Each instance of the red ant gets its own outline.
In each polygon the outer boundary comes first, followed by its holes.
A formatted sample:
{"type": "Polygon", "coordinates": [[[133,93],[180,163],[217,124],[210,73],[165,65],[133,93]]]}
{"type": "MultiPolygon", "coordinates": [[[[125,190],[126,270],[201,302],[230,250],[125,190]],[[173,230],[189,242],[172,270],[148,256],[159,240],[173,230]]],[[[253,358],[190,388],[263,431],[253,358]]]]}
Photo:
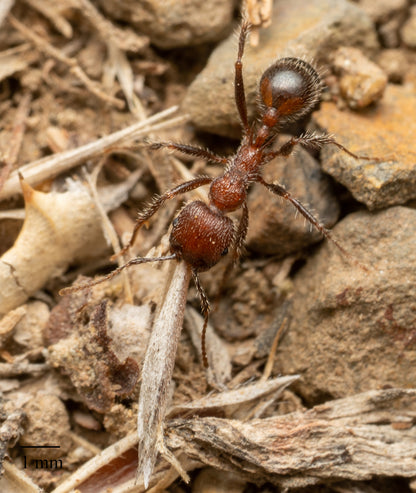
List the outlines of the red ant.
{"type": "Polygon", "coordinates": [[[247,233],[248,221],[247,193],[250,185],[257,181],[273,193],[289,201],[297,210],[347,257],[351,258],[347,252],[309,210],[280,185],[265,182],[261,174],[261,168],[278,156],[289,156],[297,144],[317,149],[326,144],[332,144],[356,159],[374,159],[356,155],[337,142],[332,135],[307,133],[291,138],[277,150],[271,150],[281,125],[289,121],[297,120],[312,109],[319,99],[322,89],[322,84],[319,74],[309,63],[297,58],[280,58],[264,72],[260,81],[260,126],[249,125],[242,70],[242,59],[246,40],[250,26],[245,21],[242,25],[239,38],[238,55],[235,64],[235,99],[243,131],[242,141],[234,156],[222,157],[208,150],[190,145],[168,142],[151,143],[150,149],[167,148],[225,166],[224,174],[214,179],[208,176],[201,176],[183,183],[159,196],[143,211],[139,213],[131,239],[119,254],[124,254],[133,244],[139,230],[146,221],[150,219],[167,200],[210,183],[209,204],[197,200],[187,203],[173,222],[170,237],[170,255],[153,258],[134,258],[105,277],[82,286],[66,288],[66,292],[92,286],[113,277],[126,267],[147,262],[170,260],[183,260],[191,267],[192,275],[200,298],[204,322],[202,333],[202,351],[204,367],[208,367],[205,343],[205,335],[210,307],[208,299],[200,283],[198,273],[209,270],[232,248],[234,262],[238,259],[247,233]],[[242,214],[237,228],[226,214],[241,208],[242,214]]]}

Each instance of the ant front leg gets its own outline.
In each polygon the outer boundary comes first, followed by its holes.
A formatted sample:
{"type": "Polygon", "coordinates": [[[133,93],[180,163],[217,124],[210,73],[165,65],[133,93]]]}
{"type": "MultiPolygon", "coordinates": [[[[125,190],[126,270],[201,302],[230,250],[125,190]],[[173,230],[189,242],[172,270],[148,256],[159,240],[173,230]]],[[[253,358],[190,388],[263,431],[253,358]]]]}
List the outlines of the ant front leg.
{"type": "Polygon", "coordinates": [[[372,157],[358,155],[350,151],[345,147],[336,141],[334,136],[327,134],[318,134],[308,132],[298,137],[293,137],[291,138],[277,150],[269,153],[265,155],[266,162],[270,162],[273,159],[278,156],[288,157],[294,149],[295,145],[299,144],[307,148],[320,149],[325,145],[330,144],[334,145],[355,159],[374,160],[380,161],[380,159],[372,157]]]}
{"type": "Polygon", "coordinates": [[[204,159],[204,160],[224,165],[227,164],[228,160],[227,158],[218,155],[210,151],[210,150],[186,144],[171,142],[150,142],[148,147],[152,150],[157,150],[163,148],[174,150],[190,156],[197,157],[204,159]]]}
{"type": "Polygon", "coordinates": [[[139,213],[131,238],[128,244],[120,251],[118,255],[124,255],[134,242],[138,232],[142,225],[154,215],[165,202],[181,194],[191,191],[204,185],[210,184],[213,179],[207,176],[201,176],[181,184],[160,196],[156,196],[152,203],[143,211],[139,213]]]}
{"type": "MultiPolygon", "coordinates": [[[[257,181],[273,193],[289,201],[299,212],[303,216],[326,238],[333,243],[344,256],[355,263],[358,263],[351,256],[332,235],[331,231],[326,228],[301,202],[294,197],[280,185],[267,183],[260,177],[257,181]]],[[[368,270],[366,267],[360,265],[364,270],[368,270]]]]}
{"type": "Polygon", "coordinates": [[[249,122],[248,124],[247,108],[242,69],[243,65],[242,60],[246,40],[250,27],[249,23],[244,22],[241,27],[239,39],[238,55],[235,64],[235,101],[245,135],[247,135],[250,131],[249,122]]]}

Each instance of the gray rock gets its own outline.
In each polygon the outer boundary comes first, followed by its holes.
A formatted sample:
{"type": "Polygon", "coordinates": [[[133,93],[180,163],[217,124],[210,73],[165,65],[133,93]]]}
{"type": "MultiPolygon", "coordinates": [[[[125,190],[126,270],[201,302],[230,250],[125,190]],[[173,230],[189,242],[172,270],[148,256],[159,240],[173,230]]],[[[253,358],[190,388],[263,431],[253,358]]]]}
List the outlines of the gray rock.
{"type": "MultiPolygon", "coordinates": [[[[288,202],[273,194],[260,185],[256,185],[251,191],[248,202],[250,219],[247,241],[249,249],[266,254],[285,256],[322,239],[322,235],[301,216],[297,214],[293,206],[288,202]]],[[[293,196],[299,200],[328,227],[332,227],[338,218],[339,208],[337,200],[332,192],[327,176],[323,174],[317,161],[304,149],[300,148],[288,158],[278,158],[267,165],[263,172],[264,179],[270,183],[278,183],[284,186],[293,196]]],[[[278,144],[283,144],[290,137],[282,135],[278,140],[278,144]]]]}
{"type": "Polygon", "coordinates": [[[234,5],[234,0],[183,0],[179,1],[173,0],[122,0],[100,0],[101,7],[110,17],[126,22],[135,27],[143,34],[148,35],[152,44],[164,49],[186,46],[192,46],[207,42],[217,41],[225,37],[230,31],[234,5]]]}
{"type": "Polygon", "coordinates": [[[363,264],[371,269],[367,272],[341,256],[328,241],[295,277],[291,326],[281,343],[276,357],[277,371],[286,374],[300,373],[302,377],[299,389],[304,397],[311,401],[330,396],[338,397],[387,386],[406,388],[414,386],[416,379],[416,252],[415,244],[416,230],[416,211],[408,208],[396,207],[377,213],[361,212],[352,214],[339,223],[334,229],[334,233],[346,249],[363,264]]]}

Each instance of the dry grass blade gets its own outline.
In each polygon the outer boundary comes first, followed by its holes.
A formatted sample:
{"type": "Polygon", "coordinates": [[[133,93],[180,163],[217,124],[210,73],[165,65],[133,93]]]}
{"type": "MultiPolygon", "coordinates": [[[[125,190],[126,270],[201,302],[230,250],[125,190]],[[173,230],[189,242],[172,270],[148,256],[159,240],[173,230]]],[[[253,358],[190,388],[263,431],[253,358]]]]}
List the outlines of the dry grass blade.
{"type": "Polygon", "coordinates": [[[188,287],[190,279],[190,267],[183,262],[179,262],[174,265],[174,271],[161,308],[155,320],[145,357],[142,372],[142,379],[139,402],[138,416],[139,462],[137,477],[143,477],[145,486],[147,489],[154,466],[159,448],[163,447],[163,423],[168,403],[168,398],[176,354],[177,345],[182,327],[188,287]]]}
{"type": "MultiPolygon", "coordinates": [[[[154,124],[176,112],[178,108],[174,106],[150,117],[143,121],[135,123],[123,129],[83,146],[37,160],[20,167],[19,172],[24,175],[25,179],[29,185],[34,186],[45,180],[52,178],[63,172],[67,171],[87,159],[109,151],[115,146],[128,139],[147,134],[152,131],[182,123],[188,119],[188,115],[173,118],[157,125],[154,124]]],[[[9,178],[5,183],[3,188],[0,192],[0,200],[4,199],[21,192],[18,175],[17,171],[11,173],[9,178]]]]}

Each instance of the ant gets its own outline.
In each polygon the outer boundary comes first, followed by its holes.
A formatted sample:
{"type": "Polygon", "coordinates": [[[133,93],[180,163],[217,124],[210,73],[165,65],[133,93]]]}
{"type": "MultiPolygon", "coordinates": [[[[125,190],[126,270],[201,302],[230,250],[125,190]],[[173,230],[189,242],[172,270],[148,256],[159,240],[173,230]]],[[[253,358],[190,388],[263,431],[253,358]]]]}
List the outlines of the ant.
{"type": "Polygon", "coordinates": [[[183,183],[155,198],[149,206],[139,214],[130,241],[119,254],[124,254],[133,244],[142,225],[153,216],[166,201],[205,185],[210,185],[208,204],[199,200],[188,203],[173,221],[170,237],[170,255],[151,258],[134,258],[104,277],[84,285],[64,289],[65,292],[86,288],[110,279],[129,266],[153,261],[182,260],[188,264],[201,301],[201,310],[204,317],[201,346],[204,367],[208,367],[205,340],[210,305],[197,273],[208,270],[219,262],[228,252],[231,247],[233,251],[233,264],[241,254],[248,227],[247,195],[249,186],[256,181],[276,195],[288,201],[347,258],[352,259],[349,254],[311,212],[279,184],[267,183],[262,177],[261,168],[278,156],[288,157],[296,145],[318,149],[327,144],[334,145],[355,159],[375,159],[356,155],[337,142],[332,135],[306,132],[298,137],[292,137],[277,150],[270,150],[283,123],[297,120],[310,111],[319,100],[323,86],[321,79],[315,68],[302,59],[290,57],[279,59],[264,72],[260,80],[259,90],[260,102],[260,125],[249,125],[242,69],[244,48],[250,27],[249,22],[243,22],[239,36],[238,55],[235,64],[235,100],[243,131],[241,143],[235,154],[230,157],[222,157],[209,150],[190,145],[171,142],[161,142],[149,144],[152,150],[166,148],[226,166],[223,174],[215,179],[208,176],[201,176],[183,183]],[[242,212],[237,228],[227,214],[241,208],[242,212]]]}

